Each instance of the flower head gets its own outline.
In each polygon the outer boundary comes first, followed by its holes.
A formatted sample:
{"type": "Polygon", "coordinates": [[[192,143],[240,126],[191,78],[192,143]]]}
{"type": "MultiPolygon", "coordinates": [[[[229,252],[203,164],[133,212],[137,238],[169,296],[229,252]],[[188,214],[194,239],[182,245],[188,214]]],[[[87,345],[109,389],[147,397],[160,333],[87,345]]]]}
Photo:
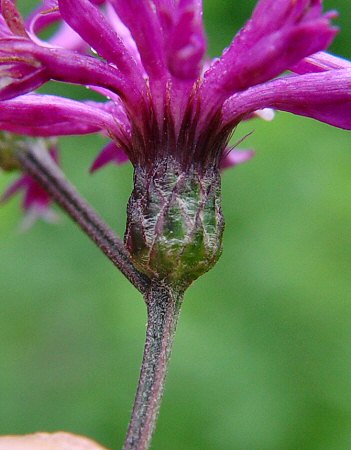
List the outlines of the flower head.
{"type": "MultiPolygon", "coordinates": [[[[154,275],[160,265],[167,266],[169,258],[178,261],[180,254],[189,254],[187,264],[180,270],[187,272],[196,252],[206,256],[206,268],[213,264],[219,255],[223,222],[217,200],[219,193],[218,169],[222,166],[234,165],[239,161],[227,150],[232,131],[241,121],[252,117],[255,112],[271,108],[306,116],[346,129],[351,129],[351,63],[323,53],[332,41],[337,31],[330,21],[337,16],[334,11],[323,13],[322,0],[259,0],[251,17],[220,57],[210,62],[205,59],[206,41],[203,25],[201,0],[44,0],[28,19],[23,20],[13,0],[1,0],[0,33],[0,129],[35,136],[54,136],[100,132],[111,139],[92,167],[92,171],[111,161],[120,163],[128,158],[135,168],[135,189],[130,202],[126,241],[141,271],[154,275]],[[32,92],[48,80],[85,85],[99,92],[106,100],[99,102],[73,100],[32,92]],[[61,21],[60,33],[44,43],[38,36],[38,32],[54,21],[61,21]],[[157,237],[168,233],[171,247],[169,256],[164,240],[158,241],[157,237]],[[155,252],[162,255],[157,263],[151,263],[155,252]],[[197,252],[189,243],[198,240],[197,252]]],[[[171,263],[167,273],[176,271],[171,263]]]]}
{"type": "Polygon", "coordinates": [[[351,128],[350,114],[344,114],[349,106],[350,66],[348,62],[338,64],[338,59],[324,69],[315,64],[313,69],[300,69],[311,63],[311,58],[325,58],[321,52],[328,47],[337,30],[330,23],[336,12],[322,13],[322,0],[260,0],[250,19],[222,55],[211,63],[205,62],[206,40],[202,20],[202,2],[198,0],[111,0],[107,1],[71,0],[46,0],[24,21],[12,0],[2,0],[0,22],[0,66],[1,82],[0,97],[3,101],[0,116],[1,129],[39,136],[104,132],[135,165],[148,165],[156,159],[171,155],[185,165],[197,163],[203,166],[220,163],[233,127],[257,110],[268,107],[311,116],[340,127],[351,128]],[[92,86],[107,98],[106,102],[80,102],[47,95],[27,94],[50,79],[92,86]],[[61,30],[44,43],[37,33],[54,21],[60,21],[61,30]],[[295,75],[286,75],[274,81],[269,81],[289,69],[295,70],[295,75]],[[20,111],[16,119],[12,112],[14,107],[20,111]],[[315,87],[324,85],[322,92],[315,87]]]}

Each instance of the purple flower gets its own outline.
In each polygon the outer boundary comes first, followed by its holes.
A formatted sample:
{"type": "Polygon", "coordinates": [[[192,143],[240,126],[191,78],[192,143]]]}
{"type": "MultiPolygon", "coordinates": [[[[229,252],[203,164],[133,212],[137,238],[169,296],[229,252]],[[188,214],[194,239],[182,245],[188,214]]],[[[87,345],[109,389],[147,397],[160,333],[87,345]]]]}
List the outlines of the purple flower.
{"type": "MultiPolygon", "coordinates": [[[[11,184],[0,198],[0,203],[6,202],[19,192],[23,193],[22,207],[25,213],[25,218],[22,224],[21,229],[28,229],[38,218],[40,218],[48,222],[55,222],[57,218],[51,207],[52,200],[48,194],[35,179],[28,175],[23,174],[15,181],[11,184]]],[[[51,142],[45,142],[44,139],[37,139],[32,145],[42,146],[45,150],[48,149],[50,156],[58,164],[58,151],[55,144],[51,142]]]]}
{"type": "Polygon", "coordinates": [[[0,98],[2,102],[0,113],[0,129],[35,136],[55,136],[101,132],[112,139],[93,166],[92,171],[110,161],[123,162],[128,157],[135,166],[148,166],[158,159],[171,155],[186,168],[194,164],[204,167],[221,165],[232,130],[241,121],[251,117],[256,110],[272,108],[307,116],[346,129],[351,129],[350,99],[351,63],[322,52],[329,46],[338,30],[330,24],[335,12],[322,13],[322,0],[259,0],[251,18],[220,57],[209,64],[205,59],[206,40],[202,22],[202,2],[198,0],[112,0],[108,1],[70,0],[45,0],[26,20],[22,19],[12,0],[2,0],[0,22],[0,98]],[[49,95],[30,93],[49,80],[54,80],[90,86],[106,97],[106,102],[77,101],[49,95]],[[61,24],[60,32],[45,43],[36,34],[58,19],[61,24]],[[275,78],[289,70],[288,74],[275,78]]]}
{"type": "Polygon", "coordinates": [[[46,0],[24,21],[12,0],[0,0],[0,130],[40,137],[101,133],[111,140],[93,163],[92,172],[110,162],[120,163],[129,159],[134,167],[134,188],[129,201],[125,244],[136,268],[152,279],[161,279],[183,290],[195,279],[214,265],[221,254],[224,220],[222,215],[219,170],[252,158],[252,151],[238,152],[227,147],[233,131],[241,121],[257,116],[270,119],[274,109],[310,117],[341,128],[351,129],[351,63],[324,53],[338,31],[330,22],[336,15],[334,11],[323,13],[322,0],[259,0],[252,16],[220,58],[210,61],[206,57],[206,40],[202,20],[202,0],[46,0]],[[49,80],[83,85],[98,92],[105,101],[81,101],[33,92],[49,80]],[[57,20],[60,24],[59,32],[45,42],[37,35],[40,31],[57,20]]]}

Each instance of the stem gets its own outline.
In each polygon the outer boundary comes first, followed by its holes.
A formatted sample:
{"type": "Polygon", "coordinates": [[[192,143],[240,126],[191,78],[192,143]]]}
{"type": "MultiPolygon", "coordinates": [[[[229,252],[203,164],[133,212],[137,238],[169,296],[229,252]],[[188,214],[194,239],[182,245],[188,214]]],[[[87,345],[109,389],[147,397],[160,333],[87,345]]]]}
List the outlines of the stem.
{"type": "Polygon", "coordinates": [[[94,209],[80,196],[74,187],[65,177],[63,173],[47,152],[34,147],[34,146],[18,152],[16,156],[25,171],[38,181],[42,186],[61,207],[78,225],[113,263],[140,292],[145,293],[150,283],[149,279],[138,271],[131,262],[129,253],[125,248],[123,243],[114,233],[109,227],[98,215],[94,209]]]}
{"type": "Polygon", "coordinates": [[[160,406],[170,354],[182,300],[182,296],[161,282],[152,282],[151,287],[145,295],[147,307],[148,319],[144,352],[138,387],[135,399],[132,415],[123,450],[148,450],[160,406]]]}

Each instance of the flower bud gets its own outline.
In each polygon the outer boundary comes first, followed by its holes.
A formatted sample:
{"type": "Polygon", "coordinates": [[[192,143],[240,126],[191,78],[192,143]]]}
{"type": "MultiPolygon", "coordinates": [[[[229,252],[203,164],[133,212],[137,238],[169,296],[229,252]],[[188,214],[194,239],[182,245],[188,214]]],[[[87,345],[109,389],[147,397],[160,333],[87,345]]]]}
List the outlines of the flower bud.
{"type": "Polygon", "coordinates": [[[185,289],[193,281],[214,266],[221,254],[224,223],[221,207],[220,177],[217,169],[211,168],[204,171],[193,166],[185,171],[178,162],[171,158],[156,162],[152,168],[136,167],[134,177],[134,189],[129,200],[127,226],[125,237],[125,242],[136,268],[151,278],[163,280],[181,289],[185,289]]]}

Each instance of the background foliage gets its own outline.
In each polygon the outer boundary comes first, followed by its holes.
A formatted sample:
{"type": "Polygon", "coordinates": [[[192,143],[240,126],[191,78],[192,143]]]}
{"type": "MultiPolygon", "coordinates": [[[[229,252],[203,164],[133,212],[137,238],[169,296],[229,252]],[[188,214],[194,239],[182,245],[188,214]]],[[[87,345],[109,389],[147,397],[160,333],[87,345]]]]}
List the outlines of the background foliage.
{"type": "MultiPolygon", "coordinates": [[[[234,140],[255,129],[244,145],[258,149],[257,157],[246,165],[223,174],[223,200],[226,223],[224,253],[216,268],[195,283],[187,293],[172,359],[166,392],[153,448],[168,450],[349,450],[351,446],[351,205],[351,154],[349,133],[310,120],[280,113],[272,123],[250,122],[238,128],[234,140]]],[[[57,227],[39,223],[25,235],[16,232],[21,217],[17,199],[0,210],[0,434],[63,429],[89,436],[114,449],[121,447],[130,413],[140,362],[145,329],[145,309],[141,298],[128,283],[65,216],[57,227]]],[[[100,136],[62,139],[62,162],[67,174],[116,230],[123,236],[126,204],[132,185],[131,166],[109,167],[91,178],[86,171],[104,140],[100,136]]],[[[248,17],[255,2],[204,0],[211,55],[218,54],[248,17]]],[[[327,8],[339,9],[342,30],[332,50],[350,59],[351,11],[349,0],[325,1],[327,8]]],[[[0,187],[4,189],[13,176],[1,174],[0,187]]],[[[23,11],[29,10],[33,2],[22,0],[23,11]]],[[[72,88],[71,93],[86,95],[83,89],[72,88]]],[[[53,88],[68,93],[61,86],[53,88]]]]}

